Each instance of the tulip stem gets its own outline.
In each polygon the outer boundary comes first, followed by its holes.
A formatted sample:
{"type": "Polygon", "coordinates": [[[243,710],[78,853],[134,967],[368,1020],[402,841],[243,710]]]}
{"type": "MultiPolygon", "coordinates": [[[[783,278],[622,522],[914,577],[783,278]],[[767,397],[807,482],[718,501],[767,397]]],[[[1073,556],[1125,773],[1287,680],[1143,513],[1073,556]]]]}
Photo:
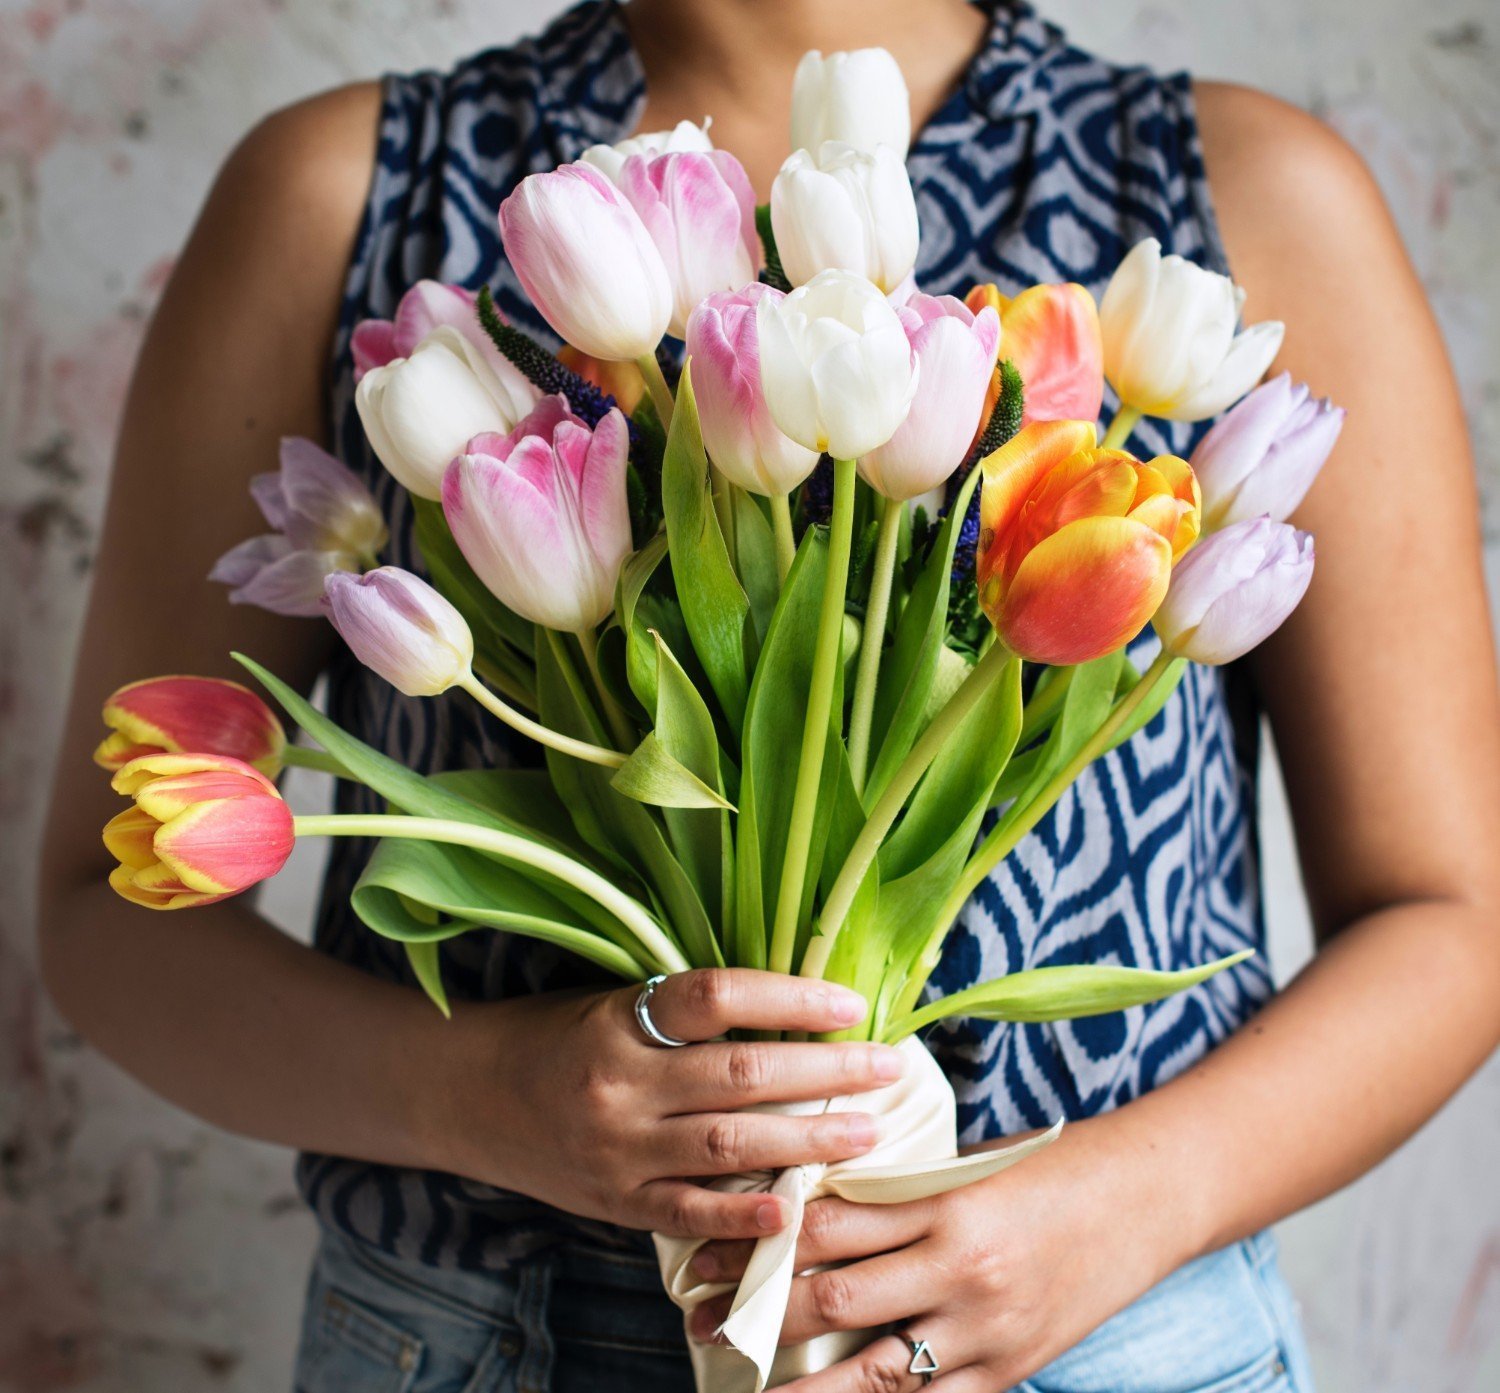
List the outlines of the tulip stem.
{"type": "Polygon", "coordinates": [[[523,715],[486,688],[471,672],[467,672],[453,684],[471,695],[477,702],[498,719],[520,733],[555,751],[595,764],[617,769],[625,763],[627,755],[579,740],[551,729],[523,715]]]}
{"type": "Polygon", "coordinates": [[[796,546],[791,514],[789,494],[783,493],[770,496],[770,502],[775,542],[779,583],[784,586],[795,556],[796,546]]]}
{"type": "Polygon", "coordinates": [[[635,936],[658,969],[668,973],[688,970],[690,965],[646,907],[587,866],[569,856],[519,835],[461,821],[386,814],[356,815],[329,814],[296,816],[293,823],[296,836],[351,836],[406,839],[469,847],[511,863],[531,867],[571,886],[615,916],[635,936]]]}
{"type": "Polygon", "coordinates": [[[636,361],[664,431],[670,430],[674,408],[674,397],[667,383],[660,364],[654,353],[641,355],[636,361]]]}
{"type": "Polygon", "coordinates": [[[789,974],[792,967],[829,727],[833,717],[833,697],[841,650],[852,536],[856,470],[854,460],[835,460],[833,505],[830,522],[827,565],[817,630],[804,728],[768,960],[770,970],[789,974]]]}
{"type": "Polygon", "coordinates": [[[978,845],[938,912],[931,935],[893,1007],[894,1018],[912,1011],[939,956],[943,940],[972,893],[1035,827],[1091,762],[1107,751],[1131,717],[1165,680],[1181,671],[1181,663],[1164,649],[1131,690],[1122,697],[1086,744],[1044,786],[1023,810],[1001,819],[978,845]]]}
{"type": "Polygon", "coordinates": [[[1017,658],[998,641],[983,655],[937,714],[896,771],[870,813],[835,880],[824,906],[817,935],[809,945],[801,971],[803,976],[822,977],[853,902],[890,829],[921,778],[968,713],[1017,658]]]}
{"type": "Polygon", "coordinates": [[[1142,411],[1123,404],[1113,419],[1100,444],[1101,449],[1119,449],[1123,447],[1142,417],[1142,411]]]}
{"type": "Polygon", "coordinates": [[[335,777],[350,780],[354,778],[340,761],[324,750],[289,744],[283,749],[282,760],[284,767],[302,768],[329,774],[335,777]]]}
{"type": "Polygon", "coordinates": [[[905,501],[886,497],[881,513],[854,691],[848,741],[851,775],[856,794],[863,794],[871,729],[897,550],[905,501]]]}
{"type": "Polygon", "coordinates": [[[592,681],[597,692],[612,734],[617,745],[623,750],[633,750],[637,742],[636,734],[624,710],[605,684],[598,662],[598,639],[594,630],[581,630],[576,636],[592,681]]]}

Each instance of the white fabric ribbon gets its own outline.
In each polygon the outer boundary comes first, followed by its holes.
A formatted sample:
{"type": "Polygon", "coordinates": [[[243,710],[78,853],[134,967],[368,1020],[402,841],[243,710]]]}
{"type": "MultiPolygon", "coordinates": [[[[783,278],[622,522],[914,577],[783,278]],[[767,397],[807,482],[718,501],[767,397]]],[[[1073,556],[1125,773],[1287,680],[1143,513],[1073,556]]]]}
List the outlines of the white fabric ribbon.
{"type": "Polygon", "coordinates": [[[793,1115],[863,1110],[881,1119],[881,1141],[870,1153],[843,1163],[793,1167],[776,1174],[762,1171],[718,1179],[712,1188],[740,1193],[769,1191],[788,1201],[792,1219],[782,1231],[759,1240],[739,1284],[702,1282],[691,1269],[691,1261],[702,1242],[654,1235],[663,1280],[672,1299],[689,1316],[700,1303],[734,1290],[736,1296],[723,1329],[727,1344],[704,1344],[688,1339],[699,1393],[756,1393],[835,1364],[869,1343],[879,1331],[834,1332],[795,1347],[777,1348],[795,1272],[795,1253],[805,1205],[828,1195],[856,1203],[897,1204],[933,1197],[998,1173],[1056,1139],[1062,1127],[1061,1119],[1044,1133],[1004,1148],[957,1156],[956,1098],[940,1067],[921,1043],[910,1037],[901,1046],[909,1059],[905,1076],[885,1089],[823,1101],[751,1109],[793,1115]]]}

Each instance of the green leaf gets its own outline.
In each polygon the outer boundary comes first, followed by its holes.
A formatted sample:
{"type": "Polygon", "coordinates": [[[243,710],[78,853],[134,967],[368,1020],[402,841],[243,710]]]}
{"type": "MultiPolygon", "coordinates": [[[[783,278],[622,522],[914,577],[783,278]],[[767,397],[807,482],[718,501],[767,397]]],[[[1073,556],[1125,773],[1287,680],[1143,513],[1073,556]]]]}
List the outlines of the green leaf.
{"type": "Polygon", "coordinates": [[[742,488],[732,486],[730,495],[733,509],[736,555],[739,575],[748,598],[757,636],[763,643],[780,593],[774,534],[771,523],[760,500],[742,488]]]}
{"type": "Polygon", "coordinates": [[[446,1018],[451,1018],[451,1011],[441,977],[439,949],[437,944],[432,942],[406,942],[403,947],[410,966],[420,986],[446,1018]]]}
{"type": "Polygon", "coordinates": [[[743,722],[748,690],[747,674],[753,654],[747,652],[747,635],[753,636],[749,600],[734,571],[712,502],[710,469],[703,444],[689,370],[681,375],[663,467],[662,492],[671,563],[678,599],[695,651],[736,737],[743,722]]]}
{"type": "Polygon", "coordinates": [[[1186,673],[1187,660],[1177,659],[1172,665],[1167,675],[1124,724],[1109,745],[1109,749],[1115,749],[1130,739],[1156,717],[1176,691],[1186,673]]]}
{"type": "Polygon", "coordinates": [[[1246,950],[1198,967],[1171,972],[1110,965],[1069,965],[1026,970],[941,998],[889,1026],[883,1038],[893,1042],[942,1019],[963,1016],[993,1021],[1041,1023],[1105,1014],[1152,1002],[1201,983],[1208,978],[1253,956],[1252,950],[1246,950]]]}
{"type": "Polygon", "coordinates": [[[765,282],[775,288],[786,292],[792,288],[784,272],[772,229],[770,204],[761,204],[755,208],[755,223],[762,246],[765,265],[765,282]]]}
{"type": "Polygon", "coordinates": [[[626,560],[621,570],[616,595],[616,616],[626,637],[626,670],[631,689],[647,712],[654,710],[656,702],[655,682],[656,674],[655,644],[647,625],[637,617],[646,587],[667,554],[668,544],[665,532],[660,532],[626,560]]]}
{"type": "Polygon", "coordinates": [[[732,809],[732,805],[665,750],[654,732],[648,732],[636,749],[611,778],[611,786],[617,791],[644,804],[673,809],[702,809],[707,808],[732,809]]]}

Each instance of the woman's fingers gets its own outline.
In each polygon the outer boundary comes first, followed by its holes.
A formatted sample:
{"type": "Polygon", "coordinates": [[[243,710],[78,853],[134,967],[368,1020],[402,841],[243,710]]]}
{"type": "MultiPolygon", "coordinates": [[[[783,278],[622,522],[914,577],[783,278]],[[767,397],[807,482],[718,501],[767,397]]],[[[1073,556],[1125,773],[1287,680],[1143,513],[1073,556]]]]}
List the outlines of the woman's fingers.
{"type": "Polygon", "coordinates": [[[867,1153],[879,1140],[879,1125],[873,1117],[860,1113],[821,1114],[807,1118],[755,1113],[719,1113],[667,1119],[656,1128],[661,1140],[660,1163],[671,1167],[669,1174],[696,1176],[729,1175],[747,1171],[776,1170],[802,1164],[836,1162],[867,1153]]]}
{"type": "MultiPolygon", "coordinates": [[[[911,1245],[927,1235],[931,1220],[930,1205],[925,1201],[894,1205],[855,1204],[835,1197],[811,1202],[804,1211],[795,1260],[797,1271],[873,1256],[911,1245]]],[[[752,1241],[724,1241],[705,1244],[692,1261],[693,1272],[702,1280],[714,1282],[738,1280],[743,1274],[755,1245],[752,1241]]]]}
{"type": "Polygon", "coordinates": [[[736,1042],[705,1044],[676,1058],[671,1109],[681,1113],[719,1111],[756,1104],[833,1098],[885,1087],[901,1077],[907,1060],[901,1051],[891,1046],[865,1043],[814,1044],[736,1042]]]}
{"type": "MultiPolygon", "coordinates": [[[[780,1393],[887,1393],[915,1393],[926,1386],[926,1374],[910,1372],[916,1358],[904,1335],[891,1335],[879,1339],[859,1353],[827,1369],[781,1386],[780,1393]]],[[[958,1355],[963,1342],[962,1332],[947,1321],[918,1318],[907,1328],[915,1341],[927,1340],[928,1350],[939,1367],[931,1386],[942,1393],[991,1393],[998,1385],[995,1376],[973,1364],[963,1367],[958,1355]]],[[[925,1356],[918,1369],[929,1367],[925,1356]]]]}
{"type": "Polygon", "coordinates": [[[782,1229],[790,1217],[790,1207],[779,1198],[762,1193],[731,1194],[715,1191],[685,1181],[661,1180],[648,1183],[639,1190],[639,1213],[632,1213],[627,1221],[633,1226],[651,1229],[672,1237],[730,1240],[759,1238],[782,1229]]]}
{"type": "MultiPolygon", "coordinates": [[[[655,988],[649,1007],[652,1019],[661,1031],[678,1039],[697,1042],[712,1040],[734,1029],[782,1031],[828,1032],[846,1029],[864,1018],[867,1008],[862,996],[846,988],[825,982],[750,969],[722,968],[694,970],[672,975],[655,988]]],[[[633,1012],[636,997],[634,988],[622,994],[633,1012]]],[[[640,1033],[632,1018],[631,1028],[640,1033]]]]}

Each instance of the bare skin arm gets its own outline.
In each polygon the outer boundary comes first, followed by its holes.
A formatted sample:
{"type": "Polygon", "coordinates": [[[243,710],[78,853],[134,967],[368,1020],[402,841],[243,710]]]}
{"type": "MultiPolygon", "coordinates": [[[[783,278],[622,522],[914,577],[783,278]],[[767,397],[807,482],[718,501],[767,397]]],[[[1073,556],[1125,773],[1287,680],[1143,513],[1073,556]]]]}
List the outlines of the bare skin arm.
{"type": "MultiPolygon", "coordinates": [[[[629,1014],[633,990],[462,1007],[448,1024],[417,990],[377,980],[282,936],[241,899],[190,912],[153,913],[121,901],[108,889],[100,828],[123,805],[91,760],[103,697],[126,680],[176,671],[242,677],[228,651],[246,650],[305,690],[326,658],[329,627],[226,604],[224,589],[201,579],[227,547],[265,528],[245,490],[251,475],[274,467],[280,436],[325,437],[326,368],[345,274],[371,171],[379,93],[369,85],[334,93],[271,117],[228,161],[154,319],[131,390],[58,772],[42,867],[41,965],[57,1005],[94,1045],[154,1090],[210,1122],[269,1141],[387,1163],[447,1170],[539,1196],[578,1213],[696,1236],[756,1235],[782,1222],[783,1206],[758,1196],[720,1197],[673,1178],[859,1154],[874,1143],[867,1118],[734,1120],[726,1115],[743,1101],[820,1097],[879,1086],[899,1054],[874,1046],[716,1045],[665,1054],[646,1045],[629,1014]],[[554,1101],[576,1099],[560,1120],[554,1101]]],[[[662,1026],[685,1038],[709,1039],[732,1027],[834,1030],[863,1014],[853,994],[751,972],[679,977],[658,996],[662,1026]]]]}
{"type": "MultiPolygon", "coordinates": [[[[1254,1232],[1348,1183],[1400,1144],[1440,1107],[1500,1041],[1500,701],[1484,590],[1470,449],[1451,373],[1431,313],[1375,186],[1355,155],[1311,117],[1247,89],[1207,85],[1198,94],[1208,167],[1235,274],[1248,291],[1247,315],[1288,322],[1282,367],[1350,409],[1338,450],[1295,521],[1318,534],[1318,567],[1310,593],[1290,623],[1255,655],[1253,669],[1282,755],[1320,947],[1316,961],[1250,1025],[1181,1077],[1115,1112],[1070,1126],[1056,1146],[997,1178],[924,1204],[880,1210],[824,1200],[809,1208],[799,1265],[883,1255],[795,1283],[784,1340],[797,1342],[829,1329],[907,1322],[943,1354],[949,1393],[988,1393],[1033,1373],[1185,1261],[1254,1232]]],[[[799,1393],[915,1390],[906,1345],[889,1338],[835,1369],[788,1386],[799,1393]]],[[[745,1261],[740,1245],[710,1245],[703,1276],[734,1276],[745,1261]]],[[[703,1335],[724,1313],[711,1305],[700,1314],[703,1335]]]]}

